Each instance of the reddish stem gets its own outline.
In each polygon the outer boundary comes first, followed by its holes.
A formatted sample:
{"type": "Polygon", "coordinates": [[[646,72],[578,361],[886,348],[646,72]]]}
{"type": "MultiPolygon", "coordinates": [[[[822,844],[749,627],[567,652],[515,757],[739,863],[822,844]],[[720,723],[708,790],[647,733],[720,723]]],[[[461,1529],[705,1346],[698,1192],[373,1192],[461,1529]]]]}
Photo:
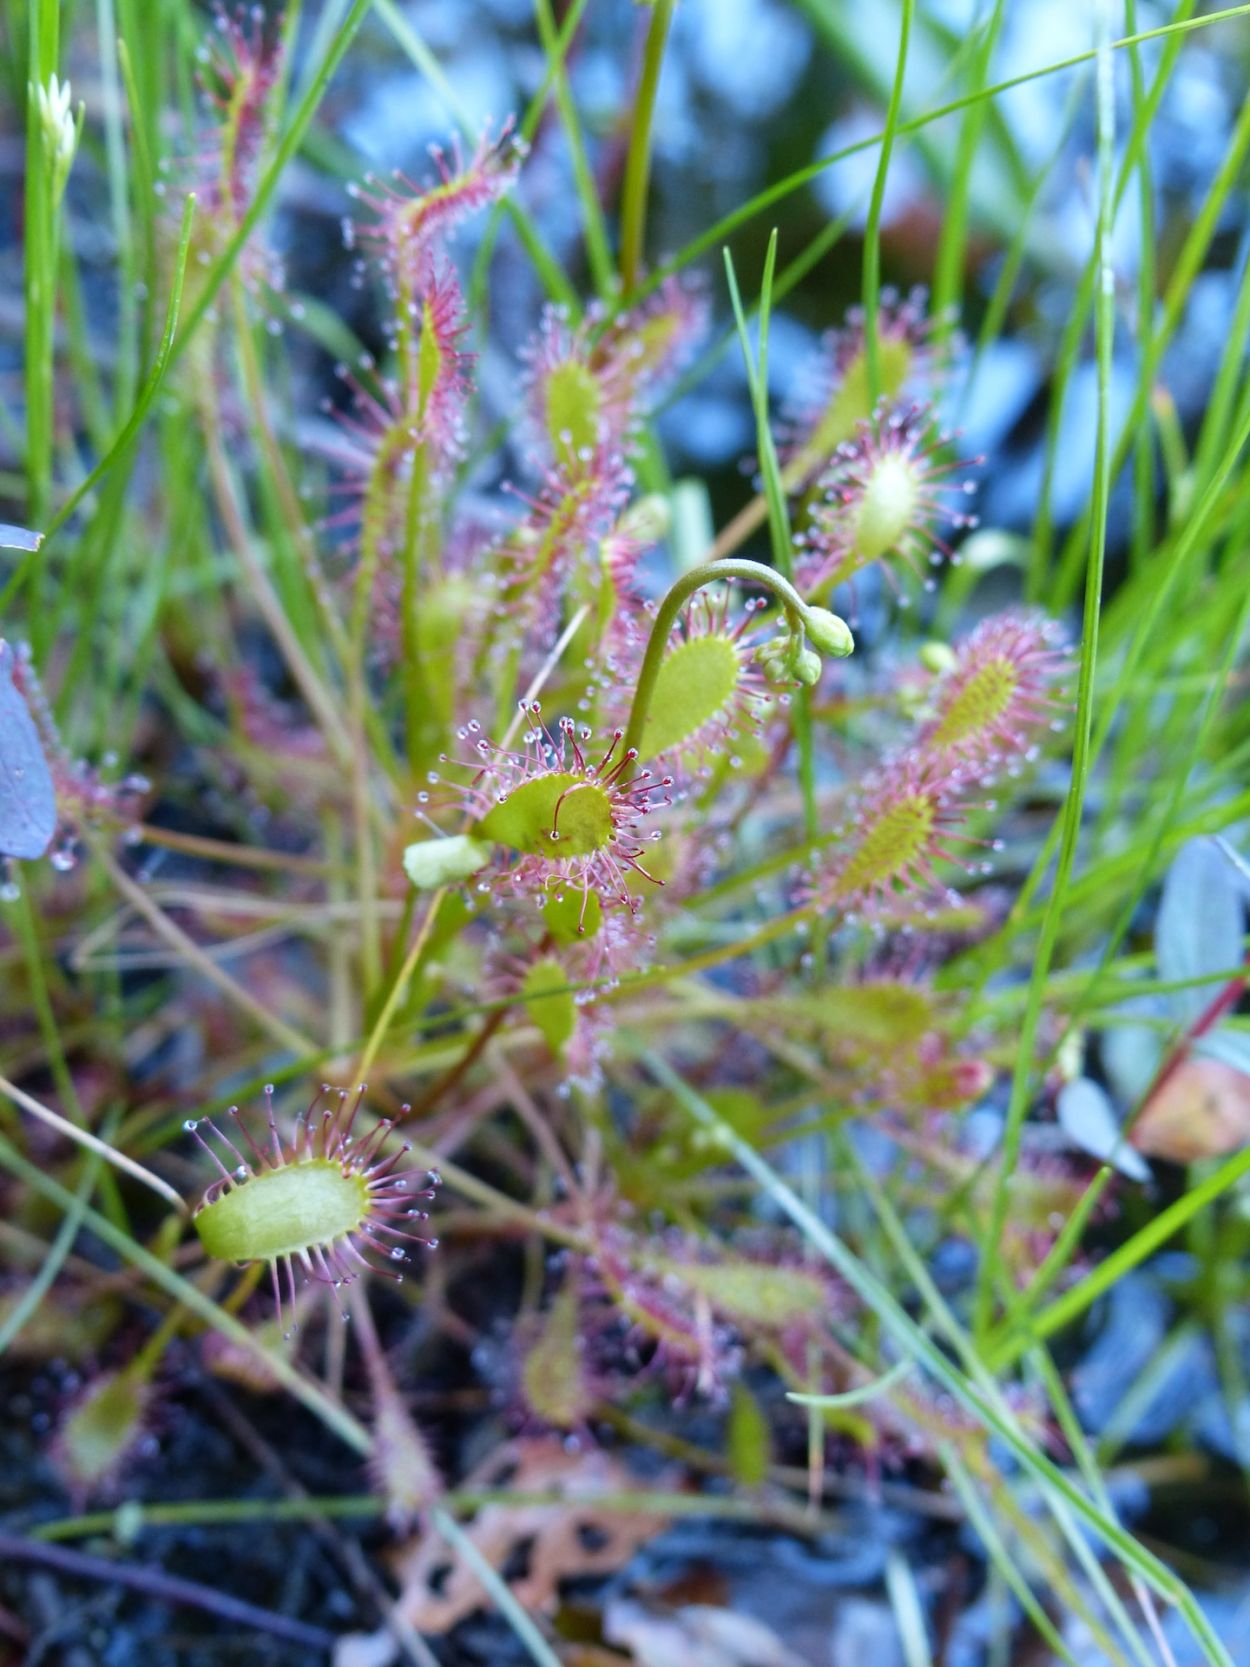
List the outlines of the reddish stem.
{"type": "Polygon", "coordinates": [[[1213,1029],[1224,1015],[1233,1009],[1245,991],[1250,973],[1250,959],[1248,959],[1242,973],[1230,980],[1195,1018],[1175,1044],[1161,1066],[1143,1099],[1143,1103],[1156,1095],[1176,1073],[1187,1057],[1194,1044],[1213,1029]]]}

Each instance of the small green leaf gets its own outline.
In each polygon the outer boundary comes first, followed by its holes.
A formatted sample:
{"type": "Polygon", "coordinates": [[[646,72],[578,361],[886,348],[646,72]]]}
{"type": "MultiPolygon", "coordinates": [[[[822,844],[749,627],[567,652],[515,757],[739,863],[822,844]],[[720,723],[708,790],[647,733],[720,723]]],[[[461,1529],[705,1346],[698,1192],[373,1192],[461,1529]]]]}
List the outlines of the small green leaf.
{"type": "Polygon", "coordinates": [[[689,638],[672,649],[662,662],[656,680],[641,750],[648,759],[692,741],[706,725],[727,713],[734,701],[742,671],[738,649],[728,636],[717,634],[689,638]]]}
{"type": "Polygon", "coordinates": [[[576,1029],[576,1008],[568,971],[553,957],[543,957],[528,969],[522,987],[527,1013],[545,1039],[553,1054],[559,1057],[571,1039],[576,1029]]]}
{"type": "Polygon", "coordinates": [[[370,1214],[368,1184],[362,1174],[345,1173],[340,1164],[315,1158],[257,1174],[200,1207],[193,1221],[207,1254],[236,1263],[271,1260],[332,1242],[356,1231],[370,1214]]]}
{"type": "Polygon", "coordinates": [[[760,1487],[766,1479],[770,1455],[770,1432],[768,1422],[757,1401],[743,1384],[737,1382],[732,1389],[728,1429],[728,1454],[733,1473],[740,1485],[749,1488],[760,1487]]]}
{"type": "Polygon", "coordinates": [[[567,360],[554,367],[545,378],[546,423],[549,441],[559,462],[567,467],[576,464],[581,453],[598,444],[602,395],[597,380],[588,366],[575,360],[567,360]]]}
{"type": "Polygon", "coordinates": [[[933,997],[920,987],[883,979],[875,982],[829,988],[817,994],[799,994],[780,1002],[751,1003],[757,1011],[762,1007],[769,1017],[791,1030],[812,1034],[836,1048],[849,1047],[854,1053],[872,1049],[884,1055],[900,1048],[913,1046],[938,1023],[938,1010],[933,997]]]}
{"type": "Polygon", "coordinates": [[[768,1265],[745,1260],[714,1263],[680,1263],[664,1260],[653,1265],[664,1275],[671,1275],[707,1297],[714,1307],[729,1319],[770,1328],[781,1328],[827,1312],[829,1301],[827,1287],[816,1275],[801,1268],[768,1265]]]}
{"type": "Polygon", "coordinates": [[[561,1287],[544,1319],[543,1329],[525,1357],[521,1375],[522,1389],[528,1405],[539,1418],[558,1429],[572,1429],[586,1420],[595,1401],[587,1379],[579,1329],[580,1311],[575,1288],[567,1279],[561,1287]]]}
{"type": "Polygon", "coordinates": [[[7,1353],[18,1360],[42,1362],[57,1357],[75,1362],[101,1351],[119,1320],[121,1312],[118,1302],[97,1294],[87,1301],[55,1284],[45,1292],[14,1335],[9,1334],[13,1316],[28,1295],[26,1286],[0,1293],[0,1356],[7,1353]]]}
{"type": "Polygon", "coordinates": [[[568,884],[557,891],[548,891],[543,917],[544,926],[556,944],[566,945],[594,937],[601,928],[603,916],[602,907],[598,893],[568,884]]]}
{"type": "Polygon", "coordinates": [[[130,1369],[99,1376],[68,1416],[57,1437],[55,1451],[60,1470],[78,1490],[93,1491],[115,1474],[142,1432],[143,1419],[151,1399],[151,1389],[145,1380],[130,1369]]]}
{"type": "Polygon", "coordinates": [[[553,859],[589,855],[609,845],[614,833],[609,795],[599,785],[567,771],[527,779],[477,824],[481,836],[527,854],[539,855],[553,859]]]}

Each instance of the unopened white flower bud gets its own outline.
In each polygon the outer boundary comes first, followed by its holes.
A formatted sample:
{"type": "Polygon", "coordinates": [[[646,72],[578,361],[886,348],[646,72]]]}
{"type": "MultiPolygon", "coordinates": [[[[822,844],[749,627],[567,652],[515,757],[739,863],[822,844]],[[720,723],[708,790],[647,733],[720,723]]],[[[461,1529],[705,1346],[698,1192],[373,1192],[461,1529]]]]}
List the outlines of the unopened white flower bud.
{"type": "Polygon", "coordinates": [[[68,80],[62,82],[54,72],[45,86],[39,86],[34,91],[43,138],[52,166],[56,195],[60,194],[73,161],[77,142],[77,131],[72,109],[72,90],[68,80]]]}
{"type": "Polygon", "coordinates": [[[854,640],[851,630],[844,620],[826,608],[815,606],[808,608],[804,621],[806,633],[818,653],[839,658],[848,656],[854,651],[854,640]]]}
{"type": "Polygon", "coordinates": [[[925,643],[920,649],[918,658],[925,669],[936,675],[943,675],[953,670],[957,663],[956,655],[948,644],[936,640],[925,643]]]}
{"type": "Polygon", "coordinates": [[[791,669],[793,677],[801,684],[807,687],[814,687],[819,681],[822,668],[820,655],[803,645],[794,656],[791,669]]]}
{"type": "Polygon", "coordinates": [[[483,868],[490,859],[491,849],[487,843],[467,835],[454,835],[417,842],[407,847],[403,855],[403,866],[408,877],[417,890],[431,890],[469,878],[483,868]]]}

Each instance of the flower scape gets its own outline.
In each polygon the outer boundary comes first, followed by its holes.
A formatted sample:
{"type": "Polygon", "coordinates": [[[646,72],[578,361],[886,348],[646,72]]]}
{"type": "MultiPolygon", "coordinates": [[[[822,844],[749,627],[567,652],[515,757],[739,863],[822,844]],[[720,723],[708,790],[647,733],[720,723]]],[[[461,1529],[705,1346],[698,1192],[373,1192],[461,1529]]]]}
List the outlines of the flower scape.
{"type": "MultiPolygon", "coordinates": [[[[1162,464],[1099,430],[1096,479],[1066,542],[979,525],[1000,459],[973,456],[957,425],[985,347],[959,335],[949,249],[928,292],[880,285],[879,193],[863,233],[865,285],[829,283],[816,328],[778,332],[791,278],[772,241],[646,261],[651,103],[674,20],[671,0],[637,9],[637,107],[591,168],[572,90],[580,7],[535,7],[548,76],[533,108],[343,179],[351,149],[318,116],[355,29],[262,8],[218,12],[179,83],[188,131],[174,144],[155,65],[134,57],[137,8],[118,0],[122,47],[82,113],[60,68],[33,77],[27,243],[69,290],[26,285],[27,532],[8,527],[0,666],[0,949],[12,998],[0,1018],[0,1346],[16,1364],[7,1455],[40,1477],[38,1494],[0,1501],[0,1649],[50,1649],[38,1578],[120,1582],[106,1619],[70,1623],[71,1660],[141,1659],[142,1615],[165,1616],[147,1660],[170,1663],[184,1622],[206,1661],[240,1630],[352,1667],[371,1662],[824,1664],[779,1599],[774,1615],[728,1550],[738,1535],[779,1591],[881,1541],[864,1585],[913,1661],[1230,1660],[1180,1575],[1132,1535],[1100,1476],[1136,1424],[1092,1426],[1081,1330],[1159,1248],[1148,1156],[1175,1153],[1189,1070],[1221,1064],[1184,1155],[1235,1163],[1249,1133],[1234,1022],[1245,985],[1234,823],[1245,793],[1210,762],[1237,727],[1202,670],[1211,658],[1244,543],[1228,431],[1165,428],[1167,527],[1138,529],[1109,580],[1112,461],[1150,499],[1162,464]],[[146,232],[122,270],[116,363],[93,366],[70,220],[97,212],[75,189],[129,169],[146,232]],[[737,477],[695,479],[711,397],[741,420],[737,477]],[[1180,849],[1211,895],[1156,907],[1157,884],[1180,849]],[[1153,632],[1185,607],[1196,645],[1167,662],[1153,632]],[[335,226],[312,278],[301,213],[335,226]],[[585,218],[581,261],[558,222],[585,218]],[[1110,659],[1098,661],[1101,584],[1110,659]]],[[[1241,1231],[1206,1215],[1166,1292],[1196,1339],[1241,1231]]],[[[1178,1232],[1238,1181],[1216,1167],[1168,1192],[1178,1232]]],[[[376,26],[425,64],[418,8],[379,7],[376,26]]],[[[177,3],[152,28],[180,64],[198,11],[177,3]]],[[[1219,1322],[1212,1353],[1235,1385],[1242,1341],[1219,1322]]]]}

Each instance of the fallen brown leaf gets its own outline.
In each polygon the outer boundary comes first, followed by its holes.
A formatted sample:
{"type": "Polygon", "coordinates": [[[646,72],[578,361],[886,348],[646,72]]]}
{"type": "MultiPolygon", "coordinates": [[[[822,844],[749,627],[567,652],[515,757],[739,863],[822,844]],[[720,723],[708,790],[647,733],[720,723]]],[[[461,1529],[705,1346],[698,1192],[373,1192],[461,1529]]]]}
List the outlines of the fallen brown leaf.
{"type": "MultiPolygon", "coordinates": [[[[616,1510],[597,1503],[605,1496],[638,1489],[638,1481],[620,1459],[594,1448],[568,1448],[561,1439],[545,1437],[507,1442],[461,1484],[465,1491],[506,1489],[509,1493],[557,1495],[555,1503],[489,1503],[466,1526],[466,1532],[488,1563],[503,1575],[521,1606],[529,1613],[551,1612],[557,1605],[561,1580],[607,1574],[626,1564],[636,1551],[667,1526],[668,1518],[658,1513],[616,1510]]],[[[400,1589],[394,1612],[419,1632],[437,1635],[445,1632],[479,1608],[491,1607],[491,1599],[473,1571],[457,1558],[437,1532],[428,1528],[406,1544],[392,1563],[400,1589]]],[[[388,1633],[344,1639],[335,1653],[336,1667],[384,1667],[395,1658],[388,1633]]],[[[650,1484],[660,1487],[672,1486],[671,1479],[650,1484]]]]}
{"type": "Polygon", "coordinates": [[[638,1667],[811,1667],[808,1662],[789,1651],[769,1626],[753,1618],[718,1606],[692,1605],[670,1610],[657,1610],[631,1599],[617,1599],[609,1604],[605,1620],[605,1637],[611,1643],[629,1648],[638,1667]]]}
{"type": "Polygon", "coordinates": [[[1194,1055],[1184,1060],[1148,1098],[1133,1127],[1129,1142],[1140,1152],[1181,1163],[1230,1152],[1250,1142],[1250,1076],[1220,1060],[1194,1055]]]}

